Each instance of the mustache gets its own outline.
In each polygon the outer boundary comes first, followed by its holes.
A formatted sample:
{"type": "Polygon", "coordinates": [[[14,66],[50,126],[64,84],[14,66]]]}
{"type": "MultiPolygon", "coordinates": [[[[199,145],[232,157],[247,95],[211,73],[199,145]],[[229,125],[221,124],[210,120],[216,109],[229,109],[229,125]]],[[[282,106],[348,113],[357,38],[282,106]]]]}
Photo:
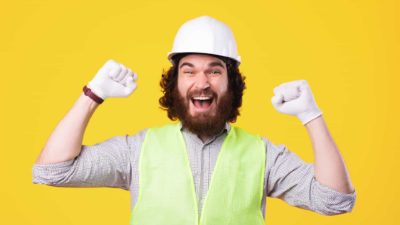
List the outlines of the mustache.
{"type": "Polygon", "coordinates": [[[206,89],[200,90],[196,89],[196,90],[191,91],[187,93],[187,98],[190,99],[194,97],[205,96],[215,98],[217,97],[217,95],[214,91],[210,89],[206,89]]]}

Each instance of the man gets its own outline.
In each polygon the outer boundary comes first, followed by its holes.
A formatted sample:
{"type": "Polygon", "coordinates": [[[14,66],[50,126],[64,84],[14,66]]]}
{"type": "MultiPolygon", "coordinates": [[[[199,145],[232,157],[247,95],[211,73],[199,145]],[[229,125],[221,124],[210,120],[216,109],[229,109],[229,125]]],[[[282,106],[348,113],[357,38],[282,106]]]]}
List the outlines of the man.
{"type": "Polygon", "coordinates": [[[118,136],[92,146],[82,145],[84,131],[95,109],[108,97],[127,97],[136,89],[137,75],[128,68],[112,60],[108,61],[97,73],[72,108],[54,130],[33,168],[33,183],[57,186],[91,186],[117,187],[131,191],[132,224],[264,224],[266,196],[277,197],[291,205],[328,215],[350,212],[354,205],[356,196],[343,160],[327,128],[310,88],[305,80],[294,81],[282,84],[275,88],[271,103],[279,112],[297,116],[306,128],[312,141],[315,157],[315,164],[305,163],[283,145],[275,145],[266,138],[262,138],[230,125],[238,117],[245,83],[239,69],[241,59],[237,52],[236,42],[229,27],[214,18],[203,16],[188,21],[181,27],[176,35],[172,51],[167,55],[173,66],[162,75],[161,84],[164,93],[159,102],[172,120],[179,119],[179,123],[156,128],[145,129],[134,135],[118,136]]]}

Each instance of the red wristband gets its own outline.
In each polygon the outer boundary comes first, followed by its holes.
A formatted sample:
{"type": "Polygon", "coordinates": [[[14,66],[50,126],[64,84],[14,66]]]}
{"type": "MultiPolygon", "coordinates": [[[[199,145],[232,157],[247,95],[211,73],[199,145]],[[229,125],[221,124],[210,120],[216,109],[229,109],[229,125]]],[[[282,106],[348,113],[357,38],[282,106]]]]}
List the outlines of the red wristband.
{"type": "Polygon", "coordinates": [[[96,94],[92,92],[92,90],[85,85],[83,88],[83,93],[87,96],[89,97],[94,101],[99,104],[101,104],[104,100],[96,95],[96,94]]]}

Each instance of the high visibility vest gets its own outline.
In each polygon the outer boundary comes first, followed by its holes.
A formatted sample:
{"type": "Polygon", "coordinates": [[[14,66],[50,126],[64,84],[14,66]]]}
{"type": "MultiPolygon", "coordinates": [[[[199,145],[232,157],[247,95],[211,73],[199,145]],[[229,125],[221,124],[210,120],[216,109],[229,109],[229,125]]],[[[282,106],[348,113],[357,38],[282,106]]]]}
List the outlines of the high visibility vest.
{"type": "Polygon", "coordinates": [[[265,165],[265,147],[260,137],[252,135],[239,128],[232,126],[224,141],[216,162],[200,218],[198,214],[198,208],[192,173],[187,154],[185,142],[179,125],[167,125],[160,128],[152,128],[148,130],[142,146],[139,164],[139,196],[131,215],[131,225],[263,225],[264,221],[261,211],[265,165]]]}

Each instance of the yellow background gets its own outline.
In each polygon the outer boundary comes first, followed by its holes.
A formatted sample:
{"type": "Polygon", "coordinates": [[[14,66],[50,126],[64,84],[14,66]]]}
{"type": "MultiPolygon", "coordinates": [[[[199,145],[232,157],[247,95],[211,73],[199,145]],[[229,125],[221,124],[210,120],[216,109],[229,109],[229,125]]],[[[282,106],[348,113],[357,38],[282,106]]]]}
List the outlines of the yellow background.
{"type": "Polygon", "coordinates": [[[352,224],[399,224],[399,178],[398,171],[400,143],[399,95],[400,9],[399,1],[380,0],[372,1],[355,0],[319,1],[257,1],[253,0],[241,1],[119,1],[64,1],[2,0],[0,7],[0,64],[0,93],[1,99],[0,122],[1,153],[0,158],[0,224],[34,224],[47,225],[128,224],[130,213],[129,192],[118,189],[100,188],[58,188],[32,184],[32,166],[53,129],[79,96],[82,88],[94,75],[107,59],[112,58],[128,66],[139,74],[138,88],[130,98],[109,99],[99,108],[90,122],[84,138],[84,144],[93,144],[114,136],[135,133],[144,128],[169,122],[164,112],[158,108],[158,99],[161,94],[158,84],[162,70],[170,66],[165,54],[171,49],[175,32],[184,21],[202,15],[210,15],[228,24],[234,32],[243,61],[241,69],[248,80],[242,110],[237,125],[266,137],[276,144],[284,144],[306,161],[313,162],[312,146],[306,130],[297,118],[278,113],[270,103],[273,88],[281,83],[298,79],[307,79],[330,130],[345,160],[357,193],[356,205],[352,213],[330,217],[293,207],[278,199],[267,199],[267,224],[352,224]]]}

